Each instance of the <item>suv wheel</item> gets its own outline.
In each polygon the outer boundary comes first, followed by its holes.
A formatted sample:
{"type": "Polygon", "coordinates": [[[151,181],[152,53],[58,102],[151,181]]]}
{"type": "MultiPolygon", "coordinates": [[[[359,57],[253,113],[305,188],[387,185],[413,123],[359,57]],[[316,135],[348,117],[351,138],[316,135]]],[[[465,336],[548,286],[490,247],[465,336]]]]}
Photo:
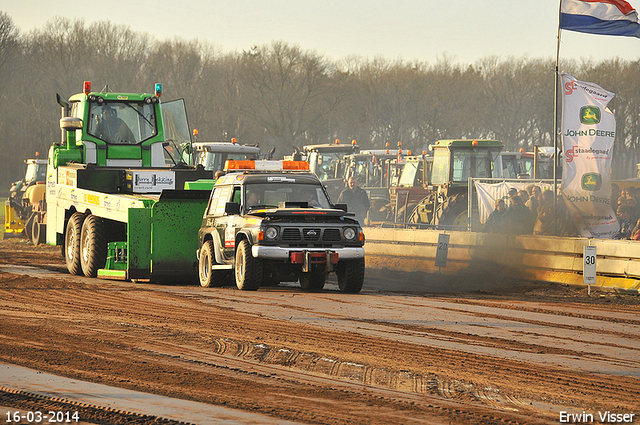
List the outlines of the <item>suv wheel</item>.
{"type": "Polygon", "coordinates": [[[326,274],[323,272],[309,272],[307,273],[302,273],[299,278],[300,283],[301,287],[304,291],[318,291],[322,290],[325,284],[326,274]]]}
{"type": "Polygon", "coordinates": [[[262,261],[252,256],[251,247],[247,239],[240,241],[236,252],[235,265],[235,278],[238,289],[243,290],[256,290],[260,287],[262,278],[262,261]]]}
{"type": "Polygon", "coordinates": [[[340,262],[339,262],[337,271],[338,285],[341,292],[346,293],[359,293],[364,283],[365,265],[365,261],[363,257],[362,259],[340,262]]]}
{"type": "Polygon", "coordinates": [[[198,266],[199,266],[199,280],[202,287],[217,287],[224,286],[228,279],[228,271],[221,271],[213,270],[212,267],[215,263],[214,243],[210,240],[203,244],[200,254],[198,266]]]}

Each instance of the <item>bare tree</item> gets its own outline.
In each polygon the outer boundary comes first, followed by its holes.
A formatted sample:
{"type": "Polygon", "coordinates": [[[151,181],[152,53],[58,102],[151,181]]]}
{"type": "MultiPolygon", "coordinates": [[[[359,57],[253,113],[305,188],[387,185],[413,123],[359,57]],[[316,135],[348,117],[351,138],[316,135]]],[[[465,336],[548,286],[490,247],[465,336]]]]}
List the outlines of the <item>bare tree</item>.
{"type": "Polygon", "coordinates": [[[255,125],[263,128],[267,138],[266,145],[277,145],[284,151],[305,138],[305,134],[319,122],[327,118],[336,105],[336,100],[332,93],[332,85],[327,64],[323,58],[312,52],[304,52],[299,46],[290,46],[280,40],[269,45],[254,48],[248,52],[244,52],[242,60],[241,88],[243,100],[242,111],[250,119],[255,120],[255,125]]]}

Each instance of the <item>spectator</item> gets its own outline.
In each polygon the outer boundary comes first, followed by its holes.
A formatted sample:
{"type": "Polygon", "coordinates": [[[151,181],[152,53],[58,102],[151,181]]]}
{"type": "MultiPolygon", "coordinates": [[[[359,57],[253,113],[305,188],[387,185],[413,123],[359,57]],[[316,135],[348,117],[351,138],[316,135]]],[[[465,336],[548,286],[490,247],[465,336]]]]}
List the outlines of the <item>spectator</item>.
{"type": "Polygon", "coordinates": [[[631,213],[630,221],[635,224],[640,217],[640,211],[638,208],[638,203],[635,197],[631,196],[630,196],[626,198],[625,205],[629,206],[630,208],[630,215],[631,213]]]}
{"type": "Polygon", "coordinates": [[[538,210],[539,204],[539,199],[541,192],[540,186],[530,185],[531,189],[530,190],[530,194],[529,199],[525,202],[525,206],[527,206],[535,217],[537,217],[538,210]]]}
{"type": "Polygon", "coordinates": [[[631,208],[627,205],[620,205],[617,210],[616,214],[620,225],[620,231],[614,237],[614,239],[630,239],[634,224],[631,220],[631,208]]]}
{"type": "Polygon", "coordinates": [[[611,186],[611,204],[613,211],[617,211],[618,204],[618,200],[621,194],[619,187],[617,184],[613,183],[611,186]]]}
{"type": "Polygon", "coordinates": [[[630,186],[628,187],[627,188],[627,197],[633,198],[637,200],[635,201],[638,201],[638,188],[634,186],[630,186]]]}
{"type": "Polygon", "coordinates": [[[487,219],[483,227],[483,232],[496,233],[500,233],[505,231],[504,226],[504,215],[507,209],[506,205],[504,200],[500,198],[495,201],[495,209],[491,213],[487,219]]]}
{"type": "Polygon", "coordinates": [[[554,228],[554,219],[555,219],[553,210],[554,204],[554,195],[552,190],[544,190],[541,194],[537,217],[534,225],[533,232],[534,235],[552,235],[554,228]]]}
{"type": "Polygon", "coordinates": [[[530,198],[532,196],[533,188],[536,185],[530,184],[525,187],[527,188],[525,188],[530,198]]]}
{"type": "Polygon", "coordinates": [[[630,239],[638,241],[640,241],[640,218],[636,223],[636,224],[631,233],[630,239]]]}
{"type": "Polygon", "coordinates": [[[510,188],[508,191],[509,202],[509,206],[513,205],[512,204],[512,199],[513,197],[518,195],[518,190],[515,188],[510,188]]]}
{"type": "Polygon", "coordinates": [[[359,187],[356,178],[353,176],[348,179],[348,187],[342,191],[336,203],[341,203],[346,204],[349,212],[354,212],[357,220],[362,225],[364,225],[364,221],[370,208],[370,202],[366,191],[359,187]]]}
{"type": "Polygon", "coordinates": [[[532,213],[524,204],[521,197],[517,194],[511,197],[511,204],[505,213],[504,217],[505,227],[508,233],[517,234],[530,234],[533,232],[534,222],[534,217],[532,213]]]}
{"type": "Polygon", "coordinates": [[[524,189],[518,191],[518,197],[519,195],[522,201],[525,205],[529,198],[529,193],[525,190],[524,189]]]}

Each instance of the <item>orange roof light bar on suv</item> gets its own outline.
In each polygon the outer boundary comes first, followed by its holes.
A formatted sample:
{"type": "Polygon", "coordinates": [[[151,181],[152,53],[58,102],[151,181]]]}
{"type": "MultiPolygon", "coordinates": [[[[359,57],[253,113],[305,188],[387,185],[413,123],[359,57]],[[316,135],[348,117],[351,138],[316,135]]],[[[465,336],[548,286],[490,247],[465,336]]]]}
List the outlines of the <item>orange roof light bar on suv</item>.
{"type": "Polygon", "coordinates": [[[224,171],[303,171],[309,171],[309,164],[304,161],[271,160],[232,160],[230,159],[226,161],[224,171]]]}

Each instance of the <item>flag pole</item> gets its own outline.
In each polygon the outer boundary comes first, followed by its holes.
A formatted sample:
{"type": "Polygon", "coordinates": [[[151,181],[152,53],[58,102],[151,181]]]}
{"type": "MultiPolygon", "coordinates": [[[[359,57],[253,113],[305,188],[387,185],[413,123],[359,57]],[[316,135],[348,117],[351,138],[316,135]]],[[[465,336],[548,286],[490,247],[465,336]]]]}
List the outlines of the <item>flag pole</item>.
{"type": "Polygon", "coordinates": [[[558,106],[559,84],[559,60],[560,48],[561,32],[560,21],[562,9],[562,0],[560,0],[559,3],[558,24],[557,41],[556,58],[554,74],[555,80],[554,90],[553,129],[554,162],[553,175],[554,182],[553,186],[554,194],[554,204],[553,208],[554,212],[554,235],[557,235],[558,226],[557,225],[557,208],[558,180],[557,171],[559,163],[558,144],[558,106]]]}

